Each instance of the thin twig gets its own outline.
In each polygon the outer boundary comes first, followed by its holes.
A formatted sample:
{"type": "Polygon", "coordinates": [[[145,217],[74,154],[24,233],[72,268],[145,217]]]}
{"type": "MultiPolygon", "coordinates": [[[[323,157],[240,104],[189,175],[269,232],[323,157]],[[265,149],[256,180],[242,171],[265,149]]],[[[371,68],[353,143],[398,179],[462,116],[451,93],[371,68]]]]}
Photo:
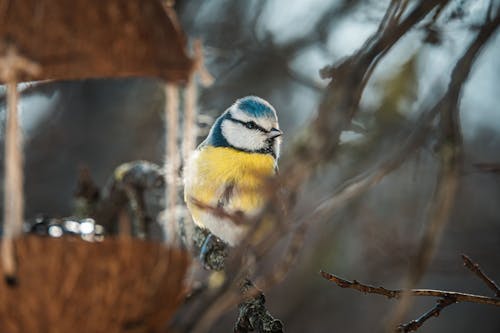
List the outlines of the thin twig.
{"type": "Polygon", "coordinates": [[[448,297],[445,297],[437,300],[435,306],[425,313],[418,318],[409,322],[405,324],[398,325],[398,332],[410,332],[418,330],[424,323],[426,321],[432,317],[438,317],[443,309],[448,306],[457,303],[456,299],[453,295],[448,297]]]}
{"type": "Polygon", "coordinates": [[[495,294],[496,297],[500,297],[500,287],[489,277],[482,271],[478,264],[473,262],[467,255],[463,254],[461,256],[463,260],[465,266],[480,278],[495,294]]]}
{"type": "Polygon", "coordinates": [[[382,295],[391,299],[399,299],[404,297],[419,296],[440,297],[435,306],[415,320],[413,320],[408,323],[399,325],[396,329],[400,332],[410,332],[415,331],[422,326],[424,322],[434,316],[438,316],[444,308],[452,304],[462,302],[466,302],[491,305],[500,306],[500,298],[496,297],[491,297],[452,291],[425,289],[395,290],[363,284],[355,280],[350,281],[329,273],[321,271],[322,277],[337,284],[340,288],[350,288],[365,293],[382,295]]]}
{"type": "Polygon", "coordinates": [[[361,283],[355,280],[351,281],[344,279],[333,274],[322,271],[320,273],[322,277],[332,282],[336,283],[339,287],[353,289],[368,294],[376,294],[384,296],[391,299],[398,299],[402,297],[402,295],[407,294],[411,296],[419,296],[434,297],[447,298],[454,297],[456,303],[460,303],[464,302],[491,305],[500,307],[500,298],[452,291],[428,289],[419,289],[399,290],[387,289],[383,287],[376,287],[361,283]]]}

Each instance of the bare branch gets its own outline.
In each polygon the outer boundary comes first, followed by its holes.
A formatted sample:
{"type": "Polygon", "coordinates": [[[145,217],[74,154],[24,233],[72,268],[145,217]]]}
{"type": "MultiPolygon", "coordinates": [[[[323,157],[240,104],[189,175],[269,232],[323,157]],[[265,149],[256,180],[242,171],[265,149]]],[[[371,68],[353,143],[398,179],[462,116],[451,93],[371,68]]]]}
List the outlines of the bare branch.
{"type": "MultiPolygon", "coordinates": [[[[387,10],[386,15],[377,32],[367,40],[363,46],[352,56],[348,58],[336,65],[323,68],[320,72],[321,77],[326,78],[335,77],[338,72],[351,61],[355,60],[358,66],[362,66],[360,72],[364,73],[374,59],[376,59],[381,53],[385,52],[394,46],[396,42],[426,16],[437,6],[442,6],[449,2],[449,0],[436,0],[432,1],[420,1],[401,23],[387,26],[385,29],[379,29],[387,24],[385,21],[394,21],[393,15],[401,15],[393,12],[394,6],[391,2],[387,10]]],[[[360,82],[358,76],[356,82],[360,82]]]]}
{"type": "Polygon", "coordinates": [[[432,317],[438,317],[443,309],[448,306],[456,303],[456,299],[454,296],[446,297],[437,300],[436,305],[417,319],[413,320],[408,323],[398,326],[398,332],[410,332],[418,330],[422,326],[424,322],[432,317]]]}
{"type": "Polygon", "coordinates": [[[342,278],[333,274],[322,271],[320,271],[321,276],[342,288],[348,288],[356,290],[366,294],[375,294],[384,296],[390,299],[403,299],[407,297],[420,296],[439,297],[434,307],[426,312],[418,318],[407,323],[399,325],[397,329],[400,332],[410,332],[418,330],[424,322],[432,317],[437,317],[445,307],[457,303],[465,302],[491,305],[500,307],[500,301],[499,292],[500,290],[494,281],[483,273],[477,264],[473,263],[467,256],[463,255],[464,265],[477,275],[495,292],[495,297],[490,297],[453,291],[449,291],[428,289],[410,289],[398,290],[387,289],[383,287],[377,287],[361,283],[355,280],[351,281],[342,278]]]}
{"type": "Polygon", "coordinates": [[[471,303],[486,304],[496,306],[500,306],[500,290],[494,281],[483,273],[477,264],[475,264],[465,255],[461,255],[464,261],[464,265],[468,268],[492,289],[495,293],[495,297],[490,297],[453,291],[426,289],[414,289],[398,290],[387,289],[383,287],[376,287],[361,283],[355,280],[351,281],[347,280],[335,275],[321,271],[321,275],[326,279],[336,284],[342,288],[348,288],[356,290],[366,294],[375,294],[384,296],[390,298],[403,299],[414,296],[424,296],[439,297],[434,307],[427,311],[418,318],[407,323],[398,326],[396,331],[403,332],[412,332],[417,330],[430,318],[439,316],[442,310],[446,307],[453,304],[467,302],[471,303]]]}
{"type": "MultiPolygon", "coordinates": [[[[369,39],[363,48],[350,57],[336,65],[330,75],[335,74],[324,94],[316,117],[308,130],[299,137],[284,160],[286,164],[281,166],[281,176],[276,180],[287,188],[285,204],[289,211],[294,206],[298,188],[304,183],[321,164],[331,159],[338,151],[338,139],[341,131],[348,127],[357,110],[361,93],[356,93],[361,82],[367,82],[371,73],[381,57],[394,46],[396,42],[438,6],[444,6],[449,1],[441,0],[420,1],[409,10],[403,1],[395,11],[399,17],[396,23],[369,39]],[[405,8],[409,13],[403,13],[405,8]]],[[[313,214],[314,219],[301,220],[282,262],[276,266],[273,274],[258,281],[257,286],[264,290],[277,281],[281,280],[301,248],[302,240],[309,224],[318,218],[379,182],[381,178],[396,168],[404,161],[420,146],[429,130],[431,122],[444,107],[444,102],[440,101],[434,107],[423,113],[422,120],[417,126],[418,130],[408,138],[408,144],[388,161],[373,170],[363,174],[334,193],[333,205],[328,203],[313,214]]],[[[231,265],[235,268],[221,288],[210,295],[205,295],[207,302],[194,311],[199,322],[191,324],[187,331],[201,332],[209,327],[215,318],[236,304],[242,297],[238,295],[236,279],[246,275],[241,272],[248,269],[249,265],[241,261],[248,249],[247,245],[254,246],[245,241],[242,245],[232,251],[234,256],[231,265]]],[[[273,203],[267,206],[257,218],[270,215],[277,225],[283,225],[285,220],[289,222],[291,218],[270,211],[275,208],[273,203]]],[[[223,215],[227,212],[213,207],[199,207],[223,215]]],[[[273,236],[277,237],[282,236],[282,231],[273,230],[273,236]]],[[[225,217],[233,219],[230,215],[225,217]]],[[[261,248],[259,243],[259,253],[261,248]]]]}
{"type": "Polygon", "coordinates": [[[463,260],[465,266],[480,278],[495,294],[496,297],[500,297],[500,287],[489,277],[482,271],[478,264],[473,262],[467,255],[463,254],[461,256],[463,260]]]}
{"type": "Polygon", "coordinates": [[[335,283],[340,287],[353,289],[365,293],[382,295],[388,298],[399,298],[404,294],[408,294],[411,296],[416,296],[439,297],[444,298],[455,297],[457,303],[464,302],[493,305],[496,306],[500,306],[500,298],[496,297],[491,297],[472,294],[459,292],[429,289],[392,290],[381,287],[376,287],[361,283],[355,280],[351,281],[344,279],[333,274],[322,271],[320,273],[323,278],[335,283]]]}
{"type": "MultiPolygon", "coordinates": [[[[396,43],[399,38],[430,11],[433,7],[424,5],[411,12],[399,27],[401,35],[395,38],[388,36],[386,45],[385,33],[380,36],[376,33],[371,39],[370,43],[381,43],[384,47],[372,49],[371,59],[362,49],[336,67],[342,68],[340,78],[335,78],[330,84],[320,106],[319,115],[313,124],[315,128],[326,125],[329,129],[327,135],[318,131],[312,134],[313,138],[308,138],[308,152],[301,151],[301,142],[297,142],[295,146],[295,153],[299,155],[289,159],[295,161],[299,159],[304,162],[299,164],[295,163],[294,167],[284,170],[282,179],[289,189],[293,189],[304,181],[313,169],[317,159],[330,159],[332,155],[324,154],[324,149],[331,149],[333,154],[336,149],[339,135],[341,131],[351,120],[356,110],[364,85],[359,88],[359,93],[353,97],[352,90],[357,91],[360,82],[352,79],[356,75],[366,78],[370,74],[377,64],[376,58],[383,55],[396,43]],[[309,163],[314,163],[311,168],[305,169],[309,163]],[[314,149],[323,153],[316,155],[314,149]],[[368,67],[358,66],[361,62],[368,67]],[[318,143],[317,147],[311,143],[318,143]]],[[[304,238],[309,226],[327,213],[368,189],[379,182],[384,176],[395,169],[405,161],[408,156],[420,146],[427,132],[430,121],[435,117],[440,109],[434,108],[420,118],[416,131],[412,132],[406,145],[384,164],[374,170],[365,173],[340,187],[333,197],[326,200],[310,215],[300,220],[282,260],[275,268],[272,273],[259,279],[256,284],[259,288],[266,289],[282,280],[294,262],[302,246],[304,238]]],[[[293,194],[288,199],[290,205],[294,202],[293,194]]],[[[259,247],[268,248],[264,245],[259,243],[259,247]]],[[[386,10],[392,11],[391,6],[386,10]]],[[[393,14],[386,14],[391,18],[393,14]]]]}
{"type": "Polygon", "coordinates": [[[328,215],[333,211],[340,208],[354,198],[361,195],[377,184],[387,175],[398,168],[421,147],[430,129],[430,125],[438,113],[439,107],[435,106],[427,112],[423,112],[406,141],[396,152],[385,161],[375,168],[362,173],[346,181],[338,187],[334,193],[324,200],[320,200],[320,204],[308,215],[300,219],[297,227],[294,231],[282,261],[277,265],[272,274],[257,281],[257,285],[261,288],[266,289],[282,280],[294,262],[300,251],[306,234],[310,226],[314,223],[328,215]]]}
{"type": "MultiPolygon", "coordinates": [[[[457,62],[453,70],[451,80],[446,93],[436,105],[440,113],[442,140],[439,152],[441,163],[435,197],[431,209],[431,216],[422,236],[415,258],[411,263],[406,284],[407,289],[414,288],[427,269],[431,261],[446,224],[447,224],[455,199],[455,195],[458,187],[460,172],[462,168],[462,139],[460,131],[459,110],[459,104],[462,88],[470,73],[479,52],[500,25],[500,12],[495,19],[484,23],[476,37],[457,62]]],[[[411,305],[411,299],[409,294],[403,296],[399,303],[394,309],[389,322],[389,329],[402,320],[411,305]]]]}

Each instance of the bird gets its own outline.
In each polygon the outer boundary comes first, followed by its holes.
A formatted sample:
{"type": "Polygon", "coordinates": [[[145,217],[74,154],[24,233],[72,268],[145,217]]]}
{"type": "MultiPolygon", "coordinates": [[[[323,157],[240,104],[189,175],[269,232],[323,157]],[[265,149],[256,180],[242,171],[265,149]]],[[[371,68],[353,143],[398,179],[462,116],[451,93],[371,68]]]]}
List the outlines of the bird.
{"type": "Polygon", "coordinates": [[[231,247],[236,246],[244,237],[250,226],[238,223],[229,216],[224,216],[201,206],[214,207],[230,214],[242,214],[245,221],[258,215],[266,205],[269,189],[266,185],[266,180],[276,174],[283,132],[279,128],[277,112],[269,102],[257,96],[247,96],[237,100],[218,117],[212,126],[207,137],[195,150],[187,162],[184,177],[184,199],[195,224],[199,227],[207,230],[231,247]]]}

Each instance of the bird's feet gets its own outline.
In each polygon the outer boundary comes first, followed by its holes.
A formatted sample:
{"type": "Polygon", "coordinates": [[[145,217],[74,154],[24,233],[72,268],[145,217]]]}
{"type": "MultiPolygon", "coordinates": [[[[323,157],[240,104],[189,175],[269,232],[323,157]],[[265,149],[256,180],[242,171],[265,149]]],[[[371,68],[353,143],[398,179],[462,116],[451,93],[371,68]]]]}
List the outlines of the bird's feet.
{"type": "Polygon", "coordinates": [[[228,247],[226,243],[225,243],[217,237],[210,233],[208,233],[202,244],[200,248],[199,259],[205,268],[219,271],[224,269],[225,259],[228,254],[228,247]]]}

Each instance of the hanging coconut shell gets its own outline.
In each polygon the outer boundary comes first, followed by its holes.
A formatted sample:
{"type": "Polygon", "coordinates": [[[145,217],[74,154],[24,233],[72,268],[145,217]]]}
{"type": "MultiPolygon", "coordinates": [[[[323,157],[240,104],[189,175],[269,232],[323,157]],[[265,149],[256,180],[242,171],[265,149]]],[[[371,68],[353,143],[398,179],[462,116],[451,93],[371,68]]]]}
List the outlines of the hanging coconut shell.
{"type": "Polygon", "coordinates": [[[185,294],[183,282],[189,262],[187,254],[177,249],[168,248],[161,244],[132,239],[107,239],[101,242],[92,243],[71,237],[57,239],[45,237],[29,236],[15,240],[15,245],[18,257],[17,285],[12,287],[0,282],[0,332],[18,333],[33,332],[83,332],[87,333],[98,332],[115,333],[128,332],[165,332],[169,319],[182,301],[185,294]]]}

